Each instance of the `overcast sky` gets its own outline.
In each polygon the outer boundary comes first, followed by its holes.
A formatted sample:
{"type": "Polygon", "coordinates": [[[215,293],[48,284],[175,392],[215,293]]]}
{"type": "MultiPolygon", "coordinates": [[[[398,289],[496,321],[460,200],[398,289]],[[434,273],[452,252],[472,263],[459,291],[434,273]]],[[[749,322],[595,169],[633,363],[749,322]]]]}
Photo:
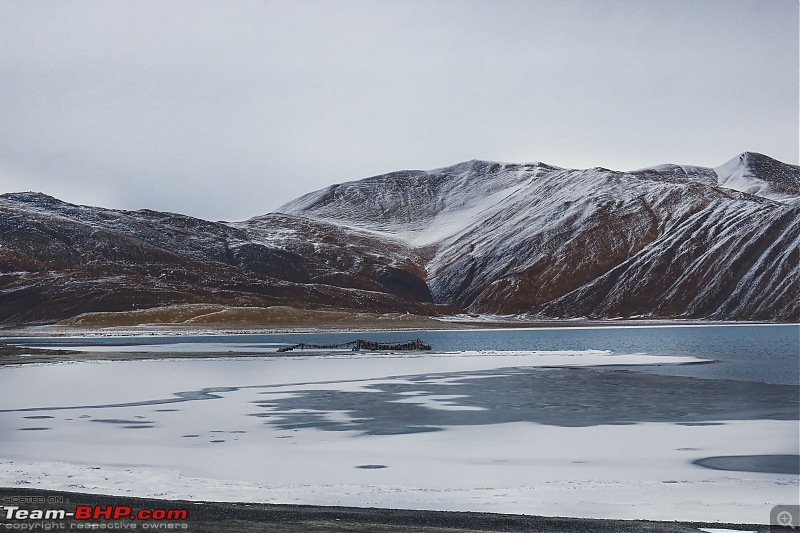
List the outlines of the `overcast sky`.
{"type": "Polygon", "coordinates": [[[273,210],[301,194],[333,184],[400,169],[431,169],[471,159],[545,163],[576,168],[600,166],[624,171],[666,162],[717,166],[745,150],[763,153],[789,163],[798,164],[798,0],[467,0],[83,1],[0,0],[0,192],[37,190],[71,202],[117,208],[169,210],[209,219],[241,220],[273,210]]]}

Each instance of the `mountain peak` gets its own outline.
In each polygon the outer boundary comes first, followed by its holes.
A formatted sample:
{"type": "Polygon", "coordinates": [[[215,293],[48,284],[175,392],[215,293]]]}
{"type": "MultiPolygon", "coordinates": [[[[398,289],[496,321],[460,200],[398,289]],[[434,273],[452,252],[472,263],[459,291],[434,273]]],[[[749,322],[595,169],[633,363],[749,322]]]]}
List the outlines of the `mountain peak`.
{"type": "Polygon", "coordinates": [[[723,187],[780,201],[786,200],[788,196],[796,196],[800,194],[800,167],[793,165],[787,164],[757,152],[743,152],[722,165],[714,169],[718,177],[718,185],[723,187]]]}
{"type": "Polygon", "coordinates": [[[0,199],[12,201],[21,203],[32,204],[40,206],[49,206],[62,205],[66,203],[52,196],[40,192],[30,191],[25,192],[17,192],[0,194],[0,199]]]}

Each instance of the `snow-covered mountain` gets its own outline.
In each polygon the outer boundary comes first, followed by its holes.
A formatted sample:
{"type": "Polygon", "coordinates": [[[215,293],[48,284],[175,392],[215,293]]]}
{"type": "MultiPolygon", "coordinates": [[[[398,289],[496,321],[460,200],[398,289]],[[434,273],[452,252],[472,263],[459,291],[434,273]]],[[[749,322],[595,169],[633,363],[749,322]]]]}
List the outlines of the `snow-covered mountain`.
{"type": "Polygon", "coordinates": [[[391,312],[400,309],[425,315],[452,312],[453,308],[434,306],[416,253],[400,244],[376,239],[368,233],[343,229],[329,224],[277,214],[232,224],[209,222],[181,215],[144,210],[132,212],[73,205],[39,193],[0,194],[0,323],[47,322],[93,311],[123,311],[179,303],[215,303],[239,306],[285,305],[299,307],[356,309],[360,311],[391,312]]]}
{"type": "Polygon", "coordinates": [[[334,186],[304,196],[282,207],[279,211],[374,233],[383,238],[399,239],[422,250],[427,258],[427,279],[435,302],[453,304],[472,312],[523,313],[541,317],[620,316],[699,317],[723,319],[797,319],[800,288],[800,169],[758,154],[745,153],[717,168],[666,165],[629,172],[617,172],[601,168],[579,170],[558,168],[539,163],[509,164],[473,161],[431,171],[394,173],[334,186]]]}
{"type": "Polygon", "coordinates": [[[221,303],[246,306],[289,305],[300,307],[443,314],[461,312],[527,315],[531,317],[671,317],[800,321],[800,169],[759,154],[745,153],[716,168],[665,165],[623,173],[604,169],[565,169],[538,163],[518,164],[472,161],[430,171],[403,171],[334,186],[297,198],[274,213],[235,223],[210,222],[171,213],[112,210],[68,204],[39,193],[0,194],[0,323],[56,320],[87,311],[114,311],[178,303],[221,303]]]}
{"type": "Polygon", "coordinates": [[[717,176],[717,183],[722,187],[740,191],[788,203],[797,203],[800,198],[800,181],[798,177],[798,167],[784,164],[761,154],[749,152],[745,152],[721,166],[714,169],[717,176]]]}

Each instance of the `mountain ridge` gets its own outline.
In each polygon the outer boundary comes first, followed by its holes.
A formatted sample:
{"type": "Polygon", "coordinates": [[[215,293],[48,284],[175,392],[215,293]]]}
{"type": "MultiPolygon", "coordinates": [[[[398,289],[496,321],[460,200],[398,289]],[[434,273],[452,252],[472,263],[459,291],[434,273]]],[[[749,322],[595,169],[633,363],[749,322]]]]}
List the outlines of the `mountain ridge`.
{"type": "MultiPolygon", "coordinates": [[[[757,232],[758,222],[748,225],[747,218],[761,218],[765,234],[777,233],[791,259],[797,255],[797,197],[778,195],[761,184],[773,181],[764,169],[798,180],[798,168],[746,151],[716,169],[684,165],[665,165],[628,172],[613,171],[597,167],[582,170],[558,168],[538,163],[518,164],[472,161],[413,175],[413,179],[433,183],[436,187],[420,188],[415,198],[403,187],[401,199],[386,199],[394,190],[395,173],[334,186],[304,196],[278,209],[285,212],[359,228],[388,212],[388,220],[373,226],[373,231],[420,246],[435,246],[437,250],[428,264],[428,280],[435,301],[458,305],[472,312],[529,314],[536,317],[627,316],[631,315],[747,318],[752,313],[763,320],[772,314],[797,316],[796,306],[780,297],[774,306],[761,301],[742,307],[718,298],[723,293],[744,295],[724,283],[712,299],[717,306],[692,300],[687,294],[700,291],[689,279],[674,272],[667,287],[639,287],[639,291],[658,294],[665,300],[649,309],[645,302],[628,306],[639,298],[619,288],[603,298],[624,303],[610,307],[599,302],[594,306],[581,305],[578,300],[597,301],[591,289],[573,292],[588,284],[600,291],[597,280],[609,270],[631,262],[640,253],[639,263],[659,253],[653,242],[659,240],[664,252],[674,257],[668,235],[690,220],[707,220],[711,225],[695,227],[695,237],[684,231],[685,247],[693,246],[694,254],[684,268],[696,271],[696,280],[714,278],[708,271],[714,265],[697,265],[703,243],[691,243],[702,235],[717,234],[725,220],[737,224],[741,235],[757,232]],[[786,235],[771,227],[784,225],[781,213],[788,210],[794,231],[786,235]],[[747,183],[740,179],[737,188],[723,187],[733,174],[750,180],[756,187],[741,191],[747,183]],[[729,212],[724,216],[716,211],[723,204],[729,212]],[[755,157],[761,164],[756,168],[751,163],[755,157]],[[361,198],[369,198],[366,210],[361,198]]],[[[726,233],[727,249],[746,249],[757,256],[768,251],[766,236],[754,248],[726,233]]],[[[789,276],[792,295],[797,293],[797,268],[788,268],[784,274],[789,276]]],[[[733,265],[742,270],[747,261],[739,259],[733,265]]],[[[739,280],[748,278],[746,271],[736,273],[739,280]]]]}
{"type": "Polygon", "coordinates": [[[70,204],[39,192],[0,194],[0,323],[47,322],[95,311],[121,311],[166,305],[207,303],[243,306],[296,305],[300,307],[436,315],[462,312],[518,315],[534,319],[644,317],[800,321],[800,168],[748,151],[715,168],[668,164],[625,172],[600,168],[566,169],[538,162],[517,164],[473,160],[428,171],[400,171],[331,186],[303,195],[273,212],[239,222],[212,222],[174,213],[114,210],[70,204]]]}

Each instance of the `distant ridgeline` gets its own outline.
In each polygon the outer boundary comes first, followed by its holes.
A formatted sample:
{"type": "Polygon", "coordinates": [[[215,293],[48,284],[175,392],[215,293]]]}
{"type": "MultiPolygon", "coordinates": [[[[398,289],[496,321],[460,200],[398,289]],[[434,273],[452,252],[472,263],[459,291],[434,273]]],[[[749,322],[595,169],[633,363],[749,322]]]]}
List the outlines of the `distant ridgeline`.
{"type": "Polygon", "coordinates": [[[321,345],[300,343],[295,345],[281,348],[276,351],[281,352],[287,352],[296,349],[337,349],[350,347],[354,351],[366,350],[371,351],[386,351],[390,350],[399,351],[428,351],[433,348],[428,344],[419,339],[409,341],[382,343],[360,339],[356,340],[338,344],[330,345],[321,345]]]}

